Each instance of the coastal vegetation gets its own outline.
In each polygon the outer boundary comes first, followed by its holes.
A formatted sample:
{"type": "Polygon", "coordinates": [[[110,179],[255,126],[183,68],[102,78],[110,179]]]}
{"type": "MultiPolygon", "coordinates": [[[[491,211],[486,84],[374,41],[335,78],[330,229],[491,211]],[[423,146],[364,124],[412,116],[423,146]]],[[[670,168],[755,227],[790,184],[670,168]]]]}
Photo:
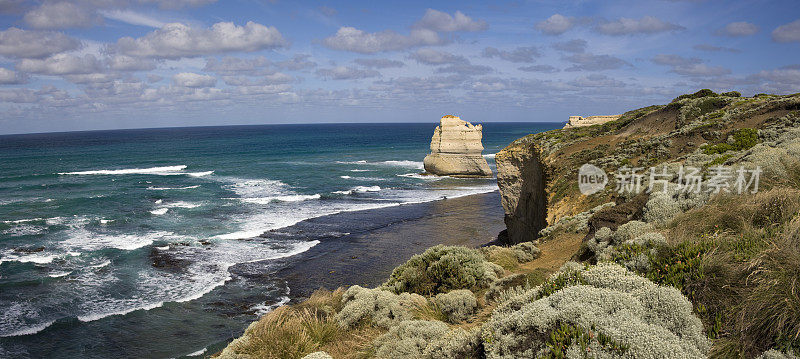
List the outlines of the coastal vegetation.
{"type": "MultiPolygon", "coordinates": [[[[506,169],[516,166],[536,186],[502,182],[503,205],[515,204],[541,187],[546,195],[546,213],[506,211],[509,230],[531,227],[514,226],[514,221],[533,221],[532,216],[547,216],[547,225],[528,242],[472,248],[435,245],[396,268],[384,284],[372,289],[355,286],[330,291],[320,290],[302,302],[280,308],[262,317],[220,353],[219,358],[313,358],[328,355],[334,358],[584,358],[796,358],[800,350],[800,116],[800,95],[743,97],[736,91],[717,94],[708,89],[677,97],[671,104],[652,106],[624,113],[619,119],[599,125],[550,131],[517,140],[496,157],[506,169]],[[733,187],[715,192],[707,180],[697,191],[687,191],[676,175],[657,185],[644,175],[640,193],[625,193],[611,186],[591,195],[582,195],[576,185],[577,169],[583,163],[593,164],[610,174],[625,168],[653,166],[675,174],[684,167],[762,170],[758,190],[738,191],[733,187]]],[[[521,238],[512,232],[508,238],[521,238]]]]}

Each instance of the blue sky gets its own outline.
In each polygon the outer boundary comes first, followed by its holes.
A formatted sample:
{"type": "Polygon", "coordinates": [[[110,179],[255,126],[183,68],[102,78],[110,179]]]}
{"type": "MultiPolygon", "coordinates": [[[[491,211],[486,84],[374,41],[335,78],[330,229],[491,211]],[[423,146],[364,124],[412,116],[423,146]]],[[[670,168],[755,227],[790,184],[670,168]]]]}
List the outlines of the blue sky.
{"type": "Polygon", "coordinates": [[[747,95],[763,92],[784,94],[800,92],[800,14],[795,0],[781,1],[665,1],[453,1],[353,1],[331,2],[302,1],[126,0],[40,1],[0,0],[0,133],[17,133],[124,128],[242,124],[344,122],[435,122],[443,114],[457,114],[472,122],[511,121],[565,121],[569,115],[614,114],[646,105],[667,102],[679,94],[707,87],[719,91],[737,90],[747,95]]]}

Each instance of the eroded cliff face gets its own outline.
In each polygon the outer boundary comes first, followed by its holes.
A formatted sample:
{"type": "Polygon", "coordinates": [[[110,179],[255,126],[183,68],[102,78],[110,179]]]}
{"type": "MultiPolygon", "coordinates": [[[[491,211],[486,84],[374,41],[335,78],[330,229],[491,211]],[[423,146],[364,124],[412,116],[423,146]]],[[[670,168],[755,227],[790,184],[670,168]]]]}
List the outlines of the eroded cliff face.
{"type": "Polygon", "coordinates": [[[744,146],[745,141],[751,146],[760,141],[775,140],[779,128],[784,128],[800,114],[800,95],[774,96],[768,95],[743,98],[727,94],[706,96],[695,95],[682,97],[666,105],[655,105],[627,112],[615,120],[588,126],[576,126],[529,135],[515,141],[496,155],[498,184],[505,213],[506,234],[499,236],[511,244],[536,239],[540,230],[566,217],[572,216],[609,202],[622,203],[631,200],[618,192],[613,183],[608,183],[601,191],[588,195],[581,194],[578,185],[578,171],[583,164],[590,164],[601,169],[611,178],[621,167],[645,169],[668,162],[699,168],[730,164],[744,159],[760,166],[766,171],[792,150],[785,150],[758,145],[750,149],[744,146]],[[747,141],[743,140],[748,133],[754,137],[747,141]]]}
{"type": "Polygon", "coordinates": [[[492,172],[482,154],[483,147],[481,142],[482,138],[482,125],[473,125],[455,116],[444,116],[434,131],[430,145],[431,153],[424,160],[424,167],[427,173],[443,176],[468,177],[492,177],[492,172]]]}
{"type": "Polygon", "coordinates": [[[547,226],[547,200],[546,187],[548,175],[548,169],[542,158],[542,150],[535,142],[523,141],[517,141],[496,154],[495,159],[498,171],[497,180],[501,195],[501,199],[505,214],[504,221],[507,227],[506,233],[501,240],[512,244],[535,240],[538,236],[539,231],[547,226]]]}

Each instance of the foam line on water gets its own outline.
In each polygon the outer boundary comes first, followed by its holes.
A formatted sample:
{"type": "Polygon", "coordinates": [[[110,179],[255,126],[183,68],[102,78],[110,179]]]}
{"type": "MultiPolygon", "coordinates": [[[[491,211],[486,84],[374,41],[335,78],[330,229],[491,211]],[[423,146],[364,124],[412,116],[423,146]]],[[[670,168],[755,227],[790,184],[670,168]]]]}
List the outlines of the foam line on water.
{"type": "Polygon", "coordinates": [[[188,167],[185,165],[177,165],[175,166],[165,166],[145,168],[117,169],[90,170],[86,171],[64,172],[57,173],[61,175],[112,175],[135,174],[168,174],[182,171],[188,167]]]}
{"type": "Polygon", "coordinates": [[[30,335],[35,334],[44,330],[56,322],[54,321],[47,322],[28,327],[19,329],[13,332],[7,333],[0,333],[0,337],[12,337],[30,335]]]}

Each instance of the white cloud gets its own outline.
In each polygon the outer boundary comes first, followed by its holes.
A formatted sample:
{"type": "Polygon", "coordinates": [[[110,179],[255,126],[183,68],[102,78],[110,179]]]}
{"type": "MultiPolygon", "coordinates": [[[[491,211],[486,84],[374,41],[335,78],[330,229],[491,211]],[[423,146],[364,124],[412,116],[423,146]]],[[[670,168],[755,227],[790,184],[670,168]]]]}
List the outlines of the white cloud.
{"type": "Polygon", "coordinates": [[[107,62],[110,69],[121,71],[143,71],[155,69],[156,65],[153,60],[145,58],[139,58],[123,55],[114,55],[109,57],[107,62]]]}
{"type": "Polygon", "coordinates": [[[217,81],[215,77],[208,75],[194,73],[184,72],[183,73],[179,73],[173,76],[172,80],[176,86],[192,88],[196,88],[211,87],[215,85],[217,81]]]}
{"type": "Polygon", "coordinates": [[[567,17],[560,14],[555,14],[547,19],[536,24],[535,27],[544,33],[550,35],[558,35],[563,33],[569,30],[574,27],[576,23],[576,19],[573,17],[567,17]]]}
{"type": "Polygon", "coordinates": [[[681,56],[672,54],[659,54],[653,57],[652,62],[660,65],[673,66],[684,66],[697,64],[702,63],[702,60],[698,58],[685,58],[681,56]]]}
{"type": "Polygon", "coordinates": [[[8,29],[0,32],[0,55],[16,58],[43,58],[58,53],[78,49],[82,44],[78,41],[60,32],[28,31],[12,27],[8,29]]]}
{"type": "Polygon", "coordinates": [[[772,33],[772,39],[777,42],[800,42],[800,18],[788,24],[782,25],[775,29],[772,33]]]}
{"type": "Polygon", "coordinates": [[[259,95],[274,94],[283,93],[291,90],[291,87],[287,85],[262,85],[260,86],[243,86],[237,87],[237,93],[244,95],[259,95]]]}
{"type": "Polygon", "coordinates": [[[738,53],[742,52],[741,50],[734,48],[723,47],[707,44],[698,44],[693,46],[693,49],[700,51],[713,52],[723,52],[738,53]]]}
{"type": "Polygon", "coordinates": [[[704,64],[695,64],[691,65],[679,66],[673,68],[671,71],[680,75],[689,76],[697,76],[701,77],[710,76],[719,76],[729,74],[731,73],[731,70],[720,66],[711,66],[704,64]]]}
{"type": "Polygon", "coordinates": [[[574,79],[567,84],[579,87],[623,87],[627,85],[623,82],[604,75],[598,74],[594,74],[574,79]]]}
{"type": "Polygon", "coordinates": [[[402,61],[379,58],[375,59],[355,59],[354,62],[362,66],[370,68],[398,68],[406,65],[402,61]]]}
{"type": "Polygon", "coordinates": [[[511,51],[503,50],[499,50],[493,47],[487,47],[483,50],[482,55],[489,58],[498,57],[509,62],[524,63],[531,63],[535,61],[535,58],[540,57],[541,55],[536,47],[530,46],[528,47],[519,47],[511,51]]]}
{"type": "Polygon", "coordinates": [[[146,26],[146,27],[159,28],[163,27],[165,23],[149,16],[126,9],[117,9],[113,10],[105,10],[98,12],[106,18],[122,22],[133,25],[146,26]]]}
{"type": "Polygon", "coordinates": [[[407,49],[412,47],[428,45],[439,45],[446,42],[435,31],[424,29],[415,29],[411,31],[409,35],[402,35],[393,31],[389,30],[374,33],[370,33],[351,27],[340,27],[336,34],[323,40],[323,44],[331,49],[361,53],[366,54],[387,51],[395,51],[407,49]]]}
{"type": "Polygon", "coordinates": [[[271,66],[271,61],[262,56],[249,59],[227,56],[219,60],[215,58],[208,59],[203,70],[209,72],[225,75],[239,75],[243,74],[248,75],[254,75],[274,72],[268,68],[271,66]]]}
{"type": "Polygon", "coordinates": [[[552,73],[560,71],[556,68],[550,65],[532,65],[530,66],[525,66],[517,68],[521,71],[530,72],[552,73]]]}
{"type": "Polygon", "coordinates": [[[456,11],[452,16],[446,13],[432,9],[428,9],[421,20],[420,20],[413,26],[420,28],[428,29],[438,32],[457,32],[461,31],[470,32],[486,30],[488,26],[486,22],[482,20],[474,20],[460,11],[456,11]]]}
{"type": "Polygon", "coordinates": [[[15,71],[0,67],[0,84],[19,84],[26,83],[28,79],[26,75],[15,71]]]}
{"type": "Polygon", "coordinates": [[[731,70],[718,66],[710,66],[702,63],[703,61],[698,58],[685,58],[679,55],[665,54],[658,54],[651,61],[656,64],[672,67],[671,68],[670,72],[685,76],[702,77],[718,76],[730,74],[731,70]]]}
{"type": "Polygon", "coordinates": [[[577,54],[571,55],[564,58],[566,60],[573,63],[574,65],[566,69],[566,71],[597,71],[617,69],[627,66],[632,66],[630,63],[614,56],[606,55],[596,55],[588,53],[579,53],[577,54]]]}
{"type": "Polygon", "coordinates": [[[18,88],[13,89],[0,89],[0,102],[25,103],[33,103],[38,102],[39,98],[32,90],[28,89],[18,88]]]}
{"type": "Polygon", "coordinates": [[[756,34],[759,30],[758,26],[751,23],[745,22],[733,22],[728,24],[724,27],[716,32],[716,34],[726,36],[735,37],[739,37],[748,36],[756,34]]]}
{"type": "Polygon", "coordinates": [[[266,26],[252,22],[248,22],[243,26],[238,26],[230,22],[220,22],[207,29],[203,28],[194,28],[188,25],[180,23],[170,23],[137,39],[126,37],[119,39],[112,49],[118,52],[130,56],[174,59],[220,53],[237,52],[250,52],[286,46],[287,44],[280,32],[275,28],[266,26]]]}
{"type": "Polygon", "coordinates": [[[781,69],[767,70],[763,70],[751,77],[762,80],[780,83],[789,84],[793,83],[797,86],[800,86],[800,68],[779,68],[781,69]]]}
{"type": "Polygon", "coordinates": [[[420,63],[431,65],[451,64],[460,63],[468,63],[467,59],[462,56],[443,51],[441,51],[429,48],[422,48],[410,54],[408,57],[420,63]]]}
{"type": "Polygon", "coordinates": [[[621,18],[617,20],[599,24],[596,29],[602,34],[611,35],[648,34],[670,31],[684,30],[685,27],[667,22],[651,16],[645,16],[640,19],[621,18]]]}
{"type": "Polygon", "coordinates": [[[437,68],[436,71],[438,73],[451,73],[463,75],[478,75],[487,74],[494,71],[494,69],[488,66],[480,65],[475,65],[467,63],[456,63],[448,66],[437,68]]]}
{"type": "Polygon", "coordinates": [[[391,30],[369,33],[350,26],[340,27],[334,36],[323,39],[322,43],[331,49],[368,54],[387,51],[398,51],[420,46],[445,44],[446,40],[440,37],[439,33],[474,31],[484,30],[488,27],[484,21],[474,20],[459,11],[452,15],[432,9],[428,9],[422,19],[414,24],[408,35],[403,35],[391,30]]]}
{"type": "Polygon", "coordinates": [[[275,66],[289,70],[301,70],[313,68],[317,66],[317,63],[312,61],[308,60],[311,56],[307,54],[295,54],[292,58],[284,61],[277,62],[275,66]]]}
{"type": "Polygon", "coordinates": [[[585,52],[588,42],[582,39],[575,39],[563,42],[558,42],[551,44],[552,48],[553,48],[559,51],[574,53],[581,53],[585,52]]]}
{"type": "Polygon", "coordinates": [[[343,80],[360,79],[380,76],[380,72],[369,69],[360,69],[352,67],[338,66],[331,68],[325,68],[317,70],[316,73],[320,77],[337,80],[343,80]]]}
{"type": "Polygon", "coordinates": [[[271,74],[257,77],[241,76],[222,76],[223,80],[226,84],[234,86],[242,86],[269,85],[290,83],[296,80],[293,76],[280,72],[276,72],[271,74]]]}
{"type": "Polygon", "coordinates": [[[81,56],[66,54],[57,54],[45,59],[22,59],[16,66],[17,70],[32,73],[47,75],[67,75],[88,74],[100,72],[102,68],[100,61],[93,55],[89,54],[81,56]]]}
{"type": "Polygon", "coordinates": [[[24,17],[25,22],[34,28],[41,29],[61,29],[79,27],[88,27],[98,22],[98,17],[87,9],[70,2],[62,1],[61,2],[47,3],[47,2],[25,14],[24,17]]]}
{"type": "Polygon", "coordinates": [[[178,9],[186,7],[198,7],[202,6],[216,2],[216,0],[139,0],[139,2],[144,3],[153,3],[158,4],[159,7],[166,9],[178,9]]]}

